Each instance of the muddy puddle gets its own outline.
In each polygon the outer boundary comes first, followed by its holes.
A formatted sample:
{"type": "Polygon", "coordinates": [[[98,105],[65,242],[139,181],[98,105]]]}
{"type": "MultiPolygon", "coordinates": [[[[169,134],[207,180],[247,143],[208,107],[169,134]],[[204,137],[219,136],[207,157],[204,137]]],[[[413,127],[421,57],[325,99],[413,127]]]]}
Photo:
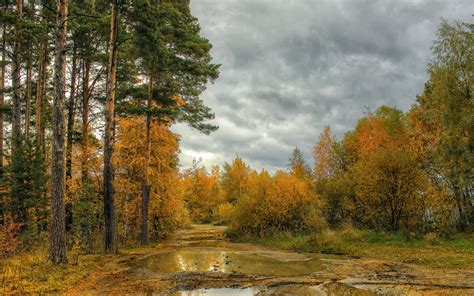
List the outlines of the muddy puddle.
{"type": "Polygon", "coordinates": [[[281,286],[271,288],[263,287],[237,288],[226,288],[204,289],[200,289],[192,291],[178,291],[171,295],[173,296],[275,296],[279,295],[292,296],[312,296],[325,295],[330,296],[334,295],[355,296],[367,296],[378,295],[372,292],[360,289],[341,283],[329,283],[316,286],[299,286],[295,285],[281,286]]]}
{"type": "Polygon", "coordinates": [[[145,268],[150,271],[160,273],[173,273],[187,271],[216,272],[227,273],[241,273],[250,275],[271,276],[281,276],[288,277],[308,275],[323,269],[322,262],[315,258],[307,257],[288,258],[283,255],[263,254],[243,252],[210,248],[188,248],[151,256],[140,262],[140,266],[145,268]]]}

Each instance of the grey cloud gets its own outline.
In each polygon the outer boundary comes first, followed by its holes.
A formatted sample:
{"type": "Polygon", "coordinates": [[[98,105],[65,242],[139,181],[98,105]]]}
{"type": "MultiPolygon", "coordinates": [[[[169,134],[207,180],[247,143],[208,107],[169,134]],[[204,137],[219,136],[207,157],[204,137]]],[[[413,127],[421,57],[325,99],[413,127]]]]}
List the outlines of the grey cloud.
{"type": "Polygon", "coordinates": [[[429,61],[430,47],[441,18],[473,22],[474,5],[468,1],[423,1],[419,0],[393,1],[350,0],[340,1],[305,0],[291,1],[247,0],[193,0],[191,4],[193,14],[199,18],[203,34],[214,44],[212,52],[216,62],[222,64],[220,78],[205,91],[202,97],[217,115],[214,123],[220,126],[219,130],[208,137],[179,124],[173,129],[182,135],[183,166],[190,166],[187,151],[214,155],[205,163],[231,161],[237,153],[256,169],[266,168],[272,170],[285,168],[292,150],[297,145],[311,162],[311,148],[325,125],[329,124],[339,138],[350,129],[368,108],[374,110],[382,104],[407,110],[421,91],[426,77],[426,65],[429,61]]]}

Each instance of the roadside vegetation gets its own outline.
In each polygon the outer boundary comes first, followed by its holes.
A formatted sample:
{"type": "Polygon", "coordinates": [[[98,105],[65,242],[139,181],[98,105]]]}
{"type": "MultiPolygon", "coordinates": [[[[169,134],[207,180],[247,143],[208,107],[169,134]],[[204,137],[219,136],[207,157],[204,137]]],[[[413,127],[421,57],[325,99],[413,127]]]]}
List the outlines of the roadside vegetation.
{"type": "Polygon", "coordinates": [[[227,234],[230,239],[237,242],[256,244],[268,247],[301,252],[310,252],[349,258],[369,258],[383,260],[389,262],[417,264],[435,268],[450,268],[471,269],[474,263],[474,235],[458,234],[448,239],[428,235],[422,238],[408,238],[402,235],[395,233],[378,232],[371,230],[362,230],[347,226],[341,229],[328,230],[315,234],[296,234],[289,232],[278,233],[261,236],[240,236],[231,232],[227,234]]]}

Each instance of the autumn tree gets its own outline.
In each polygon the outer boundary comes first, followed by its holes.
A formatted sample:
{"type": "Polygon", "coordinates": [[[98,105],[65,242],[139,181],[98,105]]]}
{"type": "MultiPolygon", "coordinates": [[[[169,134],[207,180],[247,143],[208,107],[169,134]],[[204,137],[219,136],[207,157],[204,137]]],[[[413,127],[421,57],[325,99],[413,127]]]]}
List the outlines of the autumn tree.
{"type": "Polygon", "coordinates": [[[411,113],[416,115],[416,122],[423,126],[424,138],[430,140],[424,141],[430,161],[431,176],[435,179],[441,178],[444,185],[448,187],[451,193],[455,198],[455,206],[459,214],[457,226],[461,230],[466,230],[474,221],[473,193],[474,189],[474,115],[473,91],[474,59],[474,25],[456,22],[452,24],[443,21],[438,30],[438,36],[433,45],[433,57],[428,71],[429,79],[426,83],[424,91],[417,99],[417,104],[412,108],[411,113]]]}
{"type": "Polygon", "coordinates": [[[329,179],[335,177],[337,168],[335,152],[336,139],[331,133],[329,126],[325,126],[322,133],[319,137],[318,141],[314,147],[313,154],[315,166],[314,171],[315,177],[317,181],[325,179],[329,179]]]}
{"type": "Polygon", "coordinates": [[[355,167],[356,175],[356,204],[357,210],[361,211],[361,216],[365,225],[377,229],[385,229],[393,231],[405,230],[406,231],[418,231],[417,227],[423,219],[425,204],[424,194],[427,184],[426,177],[413,160],[410,155],[399,150],[393,150],[384,148],[374,152],[372,157],[358,163],[355,167]]]}
{"type": "Polygon", "coordinates": [[[260,235],[282,232],[302,233],[314,231],[319,231],[325,227],[325,222],[321,212],[322,204],[312,187],[310,182],[300,178],[295,175],[280,171],[271,176],[268,172],[263,171],[259,173],[251,172],[248,176],[248,190],[237,201],[235,210],[230,220],[231,229],[241,234],[260,235]]]}
{"type": "Polygon", "coordinates": [[[250,167],[237,155],[231,164],[225,163],[222,175],[222,189],[224,190],[226,198],[230,203],[235,204],[240,197],[244,194],[248,183],[248,176],[251,171],[250,167]]]}
{"type": "Polygon", "coordinates": [[[204,166],[196,166],[184,172],[181,182],[183,193],[183,197],[189,210],[193,221],[201,223],[210,223],[214,217],[214,211],[220,202],[220,192],[218,175],[209,174],[204,166]]]}
{"type": "MultiPolygon", "coordinates": [[[[150,192],[150,209],[149,216],[152,234],[154,239],[159,239],[165,236],[171,231],[187,223],[188,216],[180,190],[178,175],[178,136],[174,134],[165,126],[156,124],[151,127],[150,133],[151,145],[156,148],[150,151],[150,180],[155,185],[150,192]]],[[[116,152],[114,158],[114,165],[117,169],[114,184],[118,201],[118,222],[119,238],[123,240],[128,239],[137,239],[140,232],[141,224],[135,222],[140,221],[141,211],[140,189],[141,185],[144,156],[143,152],[146,139],[144,126],[146,122],[142,116],[137,118],[120,118],[118,122],[116,146],[116,152]]]]}
{"type": "Polygon", "coordinates": [[[336,141],[335,137],[331,133],[329,126],[325,126],[317,142],[314,147],[313,154],[315,166],[314,170],[316,191],[321,196],[324,201],[324,208],[323,212],[327,222],[332,227],[337,228],[345,222],[350,221],[350,216],[352,205],[351,201],[354,199],[353,180],[352,175],[345,170],[345,164],[344,145],[336,141]]]}

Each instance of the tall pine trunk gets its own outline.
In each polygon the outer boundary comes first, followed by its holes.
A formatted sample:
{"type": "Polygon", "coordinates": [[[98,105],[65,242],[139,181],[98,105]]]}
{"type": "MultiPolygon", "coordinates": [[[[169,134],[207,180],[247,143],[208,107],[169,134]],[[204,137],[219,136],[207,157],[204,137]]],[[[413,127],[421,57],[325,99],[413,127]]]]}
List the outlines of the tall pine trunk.
{"type": "MultiPolygon", "coordinates": [[[[149,114],[147,114],[146,119],[146,133],[145,144],[144,163],[143,174],[142,195],[141,214],[142,212],[141,235],[141,244],[144,245],[148,244],[148,219],[150,196],[149,167],[150,152],[151,140],[150,134],[151,126],[151,118],[149,114]]],[[[148,94],[147,109],[151,111],[153,92],[153,79],[151,74],[149,78],[148,89],[148,94]]]]}
{"type": "MultiPolygon", "coordinates": [[[[65,188],[66,196],[70,196],[70,183],[72,176],[72,158],[73,136],[73,132],[75,119],[76,101],[76,89],[77,67],[77,50],[76,43],[73,42],[72,64],[71,79],[70,90],[69,97],[67,105],[67,114],[66,147],[66,181],[65,188]]],[[[68,198],[65,206],[66,224],[66,231],[70,231],[73,223],[73,215],[71,199],[68,198]]]]}
{"type": "MultiPolygon", "coordinates": [[[[29,137],[30,121],[30,117],[31,91],[32,75],[33,61],[32,52],[31,48],[28,50],[27,69],[26,85],[25,102],[25,119],[24,117],[25,122],[24,129],[25,137],[29,137]]],[[[28,45],[31,47],[31,43],[28,45]]]]}
{"type": "MultiPolygon", "coordinates": [[[[28,45],[27,70],[26,86],[25,103],[25,137],[29,137],[30,128],[31,114],[31,107],[32,85],[33,63],[33,50],[32,48],[33,44],[30,39],[30,41],[28,41],[28,45]]],[[[35,5],[34,1],[30,1],[29,12],[27,16],[29,18],[34,18],[35,14],[35,5]]]]}
{"type": "MultiPolygon", "coordinates": [[[[43,41],[43,43],[41,46],[40,52],[38,60],[38,70],[36,82],[36,86],[35,109],[35,133],[36,143],[38,148],[42,149],[43,144],[43,139],[41,133],[42,118],[43,92],[44,94],[43,85],[43,80],[45,79],[46,57],[46,51],[47,41],[43,41]]],[[[44,151],[41,152],[44,153],[44,151]]]]}
{"type": "Polygon", "coordinates": [[[82,182],[85,183],[88,178],[88,172],[87,161],[89,156],[88,149],[88,138],[89,132],[88,128],[89,124],[89,100],[90,96],[89,83],[90,78],[91,62],[88,60],[84,60],[83,79],[83,90],[82,97],[83,95],[82,114],[82,127],[81,156],[81,172],[82,182]]]}
{"type": "MultiPolygon", "coordinates": [[[[2,64],[1,68],[0,87],[0,106],[3,107],[5,95],[5,89],[4,91],[5,84],[5,80],[6,68],[5,64],[6,60],[6,53],[5,49],[6,43],[6,25],[3,25],[2,32],[2,64]]],[[[0,112],[0,180],[3,176],[4,171],[3,162],[3,156],[4,150],[3,152],[4,130],[4,121],[3,112],[0,112]]],[[[1,218],[3,219],[3,214],[1,218]]]]}
{"type": "MultiPolygon", "coordinates": [[[[5,71],[6,53],[5,49],[6,43],[6,25],[4,24],[2,28],[2,55],[1,66],[0,89],[0,107],[3,107],[4,103],[5,93],[4,86],[5,88],[5,71]]],[[[0,180],[3,179],[4,171],[3,163],[4,157],[3,158],[4,149],[3,145],[4,137],[4,121],[3,112],[0,112],[0,180]]],[[[0,208],[0,226],[3,226],[5,223],[5,209],[2,205],[0,208]]]]}
{"type": "Polygon", "coordinates": [[[66,72],[66,57],[65,48],[67,29],[67,0],[59,0],[58,8],[55,49],[54,74],[54,88],[53,125],[52,161],[51,182],[51,205],[50,252],[49,257],[53,264],[67,263],[65,232],[65,216],[64,193],[64,143],[65,139],[64,120],[65,98],[66,72]]]}
{"type": "MultiPolygon", "coordinates": [[[[76,96],[76,87],[77,65],[77,49],[75,41],[73,47],[72,60],[71,83],[70,88],[70,92],[67,107],[67,137],[66,144],[66,180],[69,180],[72,176],[72,154],[73,136],[74,122],[75,118],[76,96]]],[[[66,189],[68,186],[66,182],[66,189]]]]}
{"type": "MultiPolygon", "coordinates": [[[[12,75],[12,86],[13,90],[12,103],[12,122],[11,143],[12,173],[11,171],[13,185],[12,186],[11,195],[13,206],[12,210],[14,222],[25,225],[26,223],[26,211],[23,205],[21,192],[19,190],[17,174],[16,170],[18,166],[19,156],[18,154],[21,143],[21,118],[20,114],[21,110],[21,46],[20,25],[18,22],[14,27],[14,31],[13,52],[11,69],[12,75]]],[[[16,11],[19,17],[22,18],[23,12],[23,0],[16,0],[16,11]]]]}
{"type": "Polygon", "coordinates": [[[105,111],[105,121],[104,154],[104,208],[105,230],[105,253],[117,253],[118,249],[117,246],[114,202],[113,179],[113,165],[112,167],[114,124],[114,112],[116,77],[117,47],[118,19],[118,4],[117,0],[111,0],[112,7],[111,12],[109,50],[109,60],[107,82],[107,93],[105,111]]]}

